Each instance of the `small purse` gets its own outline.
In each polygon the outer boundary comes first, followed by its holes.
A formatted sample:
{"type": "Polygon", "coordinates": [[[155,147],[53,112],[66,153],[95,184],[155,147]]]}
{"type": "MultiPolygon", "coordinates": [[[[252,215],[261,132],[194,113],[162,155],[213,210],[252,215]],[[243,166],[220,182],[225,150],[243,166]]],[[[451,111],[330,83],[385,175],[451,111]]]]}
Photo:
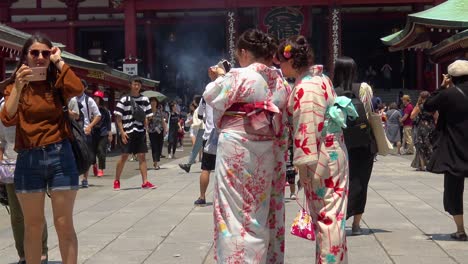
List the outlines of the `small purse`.
{"type": "Polygon", "coordinates": [[[315,225],[312,220],[312,218],[307,209],[307,204],[304,197],[304,203],[305,207],[304,207],[298,203],[301,208],[297,214],[297,215],[293,221],[291,228],[291,234],[298,237],[313,241],[315,241],[316,237],[315,236],[315,225]]]}
{"type": "Polygon", "coordinates": [[[6,159],[0,161],[0,182],[5,184],[9,184],[14,182],[14,173],[16,165],[16,160],[12,159],[6,159]]]}

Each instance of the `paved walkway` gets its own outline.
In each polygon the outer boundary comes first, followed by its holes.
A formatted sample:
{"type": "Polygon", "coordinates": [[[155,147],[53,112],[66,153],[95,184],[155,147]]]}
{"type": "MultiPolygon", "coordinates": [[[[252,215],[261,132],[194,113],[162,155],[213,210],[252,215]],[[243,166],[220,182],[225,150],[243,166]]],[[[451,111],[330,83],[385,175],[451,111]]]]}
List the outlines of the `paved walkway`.
{"type": "MultiPolygon", "coordinates": [[[[212,206],[194,208],[193,203],[198,194],[198,182],[199,168],[197,164],[191,173],[186,173],[177,168],[177,163],[187,160],[186,159],[170,160],[160,171],[149,170],[149,179],[160,186],[155,190],[139,190],[141,180],[139,176],[130,177],[122,181],[122,190],[118,192],[112,190],[112,176],[91,179],[92,187],[79,192],[75,210],[75,223],[79,241],[79,263],[123,263],[127,264],[140,263],[156,264],[171,263],[214,263],[212,255],[212,206]]],[[[442,190],[443,182],[441,176],[415,171],[409,167],[410,161],[407,157],[389,156],[380,158],[376,163],[369,190],[368,205],[363,220],[365,235],[357,237],[348,236],[348,243],[350,263],[438,263],[468,263],[468,242],[459,242],[451,241],[447,234],[454,231],[455,227],[450,217],[443,211],[442,200],[442,190]]],[[[315,243],[286,234],[286,263],[297,264],[314,262],[315,243]]],[[[17,259],[6,210],[0,209],[0,263],[15,263],[17,259]]],[[[50,203],[46,206],[49,229],[50,263],[61,263],[56,236],[51,219],[50,203]]],[[[298,209],[297,202],[286,200],[287,224],[291,223],[298,209]]]]}

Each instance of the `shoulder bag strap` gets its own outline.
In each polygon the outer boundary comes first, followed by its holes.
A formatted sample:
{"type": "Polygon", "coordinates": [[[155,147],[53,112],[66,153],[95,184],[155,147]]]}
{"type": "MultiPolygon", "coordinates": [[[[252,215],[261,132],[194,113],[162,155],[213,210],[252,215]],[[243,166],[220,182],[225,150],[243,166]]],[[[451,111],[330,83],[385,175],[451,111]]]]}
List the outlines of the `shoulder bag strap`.
{"type": "Polygon", "coordinates": [[[93,122],[92,121],[90,117],[89,104],[89,99],[88,95],[85,94],[85,101],[87,112],[89,123],[93,122]]]}
{"type": "Polygon", "coordinates": [[[466,94],[464,93],[462,89],[457,86],[455,86],[456,89],[466,98],[467,98],[466,94]]]}

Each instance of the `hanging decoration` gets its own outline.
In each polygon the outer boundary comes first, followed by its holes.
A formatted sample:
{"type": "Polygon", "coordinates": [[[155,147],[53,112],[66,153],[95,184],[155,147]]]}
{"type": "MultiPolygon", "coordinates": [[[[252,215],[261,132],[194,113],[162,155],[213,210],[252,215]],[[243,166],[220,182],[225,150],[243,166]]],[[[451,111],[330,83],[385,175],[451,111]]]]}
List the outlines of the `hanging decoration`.
{"type": "Polygon", "coordinates": [[[337,8],[333,8],[331,14],[332,21],[331,25],[332,37],[332,49],[333,63],[334,65],[337,59],[340,55],[340,42],[341,44],[340,35],[340,24],[341,26],[340,17],[340,10],[337,8]]]}
{"type": "Polygon", "coordinates": [[[229,60],[231,64],[231,65],[235,65],[236,58],[235,53],[235,38],[236,34],[235,23],[236,23],[235,12],[231,11],[230,10],[227,14],[228,24],[228,42],[229,60]]]}

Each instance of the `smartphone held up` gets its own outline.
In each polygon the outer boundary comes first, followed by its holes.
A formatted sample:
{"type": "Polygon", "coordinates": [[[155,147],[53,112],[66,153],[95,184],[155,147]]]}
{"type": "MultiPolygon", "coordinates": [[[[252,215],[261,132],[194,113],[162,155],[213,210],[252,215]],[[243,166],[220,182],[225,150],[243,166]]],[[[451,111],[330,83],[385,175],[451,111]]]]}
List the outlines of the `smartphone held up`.
{"type": "Polygon", "coordinates": [[[38,81],[42,81],[46,80],[47,76],[47,67],[32,67],[34,68],[30,68],[32,72],[31,74],[27,76],[27,80],[31,82],[38,81]]]}

